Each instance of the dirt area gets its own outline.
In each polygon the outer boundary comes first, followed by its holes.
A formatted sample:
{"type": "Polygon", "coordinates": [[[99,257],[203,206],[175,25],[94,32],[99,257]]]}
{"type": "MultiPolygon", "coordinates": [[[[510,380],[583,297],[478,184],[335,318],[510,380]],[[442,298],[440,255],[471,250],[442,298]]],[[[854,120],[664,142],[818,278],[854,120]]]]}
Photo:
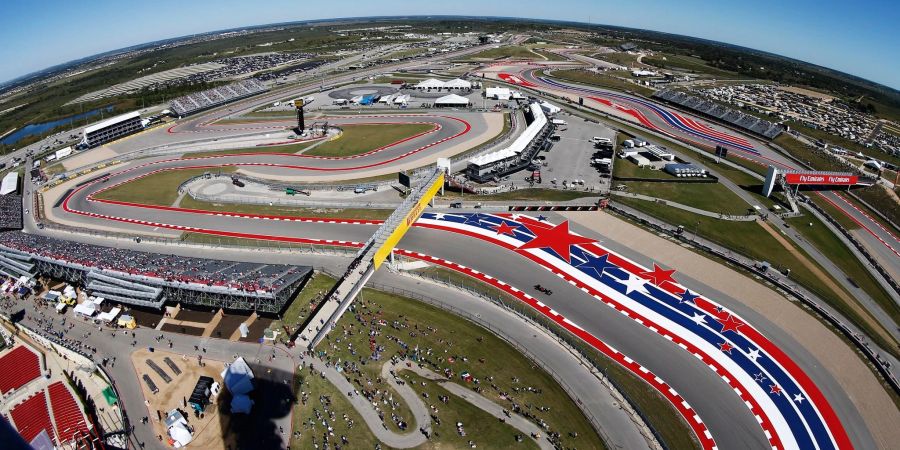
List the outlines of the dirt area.
{"type": "Polygon", "coordinates": [[[263,335],[264,330],[269,327],[274,320],[270,318],[264,317],[257,317],[251,325],[250,323],[248,337],[239,339],[242,341],[249,342],[257,342],[263,335]]]}
{"type": "Polygon", "coordinates": [[[815,98],[828,101],[833,100],[832,96],[819,92],[799,87],[793,86],[780,86],[777,88],[784,91],[791,92],[797,94],[804,95],[815,98]]]}
{"type": "Polygon", "coordinates": [[[128,311],[123,311],[123,314],[131,315],[139,326],[149,328],[155,328],[163,317],[163,311],[136,309],[132,308],[128,311]]]}
{"type": "MultiPolygon", "coordinates": [[[[892,448],[900,439],[900,413],[878,380],[856,353],[836,335],[798,305],[790,302],[770,288],[730,268],[606,213],[562,213],[564,217],[570,219],[610,240],[626,246],[641,254],[652,255],[659,264],[677,269],[679,273],[705,284],[741,302],[765,317],[795,340],[814,356],[831,375],[845,392],[865,422],[879,448],[892,448]]],[[[769,336],[776,344],[778,336],[769,336]]]]}
{"type": "Polygon", "coordinates": [[[222,382],[220,375],[224,368],[224,362],[204,359],[204,367],[200,367],[195,359],[183,360],[180,354],[158,351],[152,353],[143,349],[132,353],[132,363],[139,379],[146,373],[160,390],[157,394],[152,394],[142,380],[141,385],[143,394],[148,403],[147,415],[157,435],[162,435],[165,440],[167,436],[164,423],[157,420],[157,410],[161,413],[164,419],[167,412],[178,407],[183,412],[190,426],[194,428],[194,440],[188,445],[192,449],[223,449],[227,446],[234,446],[234,437],[230,435],[223,436],[224,430],[228,430],[229,420],[219,413],[226,395],[221,394],[211,399],[212,404],[207,406],[202,417],[195,416],[189,406],[185,407],[182,399],[190,397],[199,376],[209,376],[218,382],[222,382]],[[172,378],[172,382],[167,384],[146,363],[146,359],[152,360],[172,378]],[[168,356],[183,373],[176,375],[163,360],[168,356]]]}
{"type": "Polygon", "coordinates": [[[234,315],[228,314],[223,317],[213,331],[213,336],[228,339],[241,323],[247,320],[247,316],[239,315],[234,315]]]}
{"type": "Polygon", "coordinates": [[[202,336],[204,330],[203,328],[193,327],[191,326],[166,323],[161,328],[162,331],[174,332],[194,336],[202,336]]]}
{"type": "Polygon", "coordinates": [[[177,320],[188,321],[203,323],[211,322],[215,314],[215,311],[207,311],[189,310],[182,308],[173,319],[177,320]]]}

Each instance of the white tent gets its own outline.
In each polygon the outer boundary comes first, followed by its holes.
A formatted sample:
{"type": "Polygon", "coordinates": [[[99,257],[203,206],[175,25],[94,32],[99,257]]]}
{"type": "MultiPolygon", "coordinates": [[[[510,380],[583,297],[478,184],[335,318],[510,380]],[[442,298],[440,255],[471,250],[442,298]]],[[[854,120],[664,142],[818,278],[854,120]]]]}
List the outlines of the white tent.
{"type": "Polygon", "coordinates": [[[117,307],[111,310],[111,311],[99,314],[98,319],[104,322],[110,322],[116,319],[121,312],[121,308],[117,307]]]}
{"type": "Polygon", "coordinates": [[[437,79],[431,78],[422,81],[416,84],[415,88],[420,90],[437,89],[441,89],[445,87],[445,83],[437,79]]]}
{"type": "Polygon", "coordinates": [[[457,78],[444,83],[444,89],[471,89],[472,86],[471,82],[457,78]]]}
{"type": "Polygon", "coordinates": [[[192,434],[183,415],[176,409],[169,412],[165,421],[168,435],[173,439],[175,448],[181,448],[192,442],[193,438],[192,434]]]}
{"type": "Polygon", "coordinates": [[[235,395],[232,399],[230,407],[231,407],[231,412],[237,414],[249,414],[254,403],[247,395],[235,395]]]}
{"type": "Polygon", "coordinates": [[[393,103],[396,104],[400,105],[407,104],[411,98],[410,95],[403,94],[399,94],[394,98],[393,103]]]}
{"type": "Polygon", "coordinates": [[[489,87],[486,89],[485,96],[488,98],[498,100],[509,100],[511,97],[511,92],[509,88],[497,87],[489,87]]]}
{"type": "Polygon", "coordinates": [[[235,396],[248,393],[253,390],[252,380],[254,376],[249,366],[242,357],[237,359],[226,368],[221,374],[225,384],[229,391],[235,396]]]}
{"type": "Polygon", "coordinates": [[[90,301],[86,301],[82,303],[75,306],[74,311],[77,314],[83,315],[89,317],[93,316],[96,311],[96,304],[90,301]]]}
{"type": "Polygon", "coordinates": [[[465,97],[460,96],[455,94],[451,94],[437,99],[434,103],[437,106],[466,106],[469,104],[469,100],[465,97]]]}
{"type": "Polygon", "coordinates": [[[559,113],[562,109],[545,101],[540,104],[541,107],[547,115],[553,115],[559,113]]]}
{"type": "Polygon", "coordinates": [[[72,154],[73,150],[71,146],[70,146],[59,150],[55,152],[56,159],[62,159],[72,154]]]}
{"type": "Polygon", "coordinates": [[[5,176],[0,184],[0,195],[6,195],[13,192],[17,191],[18,187],[18,175],[19,175],[17,171],[11,171],[5,176]]]}

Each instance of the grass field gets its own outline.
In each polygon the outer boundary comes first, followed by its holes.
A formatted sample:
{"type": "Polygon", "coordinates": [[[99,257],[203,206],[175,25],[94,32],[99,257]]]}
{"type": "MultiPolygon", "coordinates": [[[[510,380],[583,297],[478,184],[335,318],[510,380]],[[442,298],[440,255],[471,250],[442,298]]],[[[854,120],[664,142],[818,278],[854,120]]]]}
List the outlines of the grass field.
{"type": "Polygon", "coordinates": [[[190,153],[186,153],[181,157],[184,159],[237,154],[254,153],[297,153],[313,145],[316,142],[302,142],[302,143],[282,145],[278,146],[260,146],[237,149],[217,150],[213,151],[190,153]]]}
{"type": "Polygon", "coordinates": [[[206,169],[194,169],[170,170],[149,175],[129,182],[95,195],[94,198],[101,199],[130,202],[161,206],[171,206],[177,199],[179,195],[177,191],[180,184],[193,177],[209,173],[229,173],[235,171],[234,167],[224,167],[213,171],[206,169]]]}
{"type": "Polygon", "coordinates": [[[321,297],[334,286],[335,280],[328,276],[319,272],[315,272],[307,282],[303,288],[289,303],[286,309],[281,315],[280,320],[274,321],[271,326],[275,329],[281,329],[282,326],[287,326],[292,332],[297,327],[302,324],[307,317],[311,310],[310,306],[315,297],[321,297]]]}
{"type": "Polygon", "coordinates": [[[315,147],[304,153],[305,155],[331,157],[344,157],[362,154],[429,131],[435,128],[433,124],[367,124],[365,125],[341,125],[343,132],[337,139],[328,141],[315,147]]]}
{"type": "Polygon", "coordinates": [[[661,54],[656,56],[641,58],[644,63],[663,69],[680,70],[699,74],[703,74],[718,78],[722,78],[729,79],[745,77],[736,73],[719,69],[709,65],[702,59],[684,55],[661,54]]]}
{"type": "Polygon", "coordinates": [[[807,212],[804,216],[792,218],[786,220],[792,227],[836,265],[855,283],[877,302],[896,322],[900,322],[900,307],[893,301],[889,295],[846,246],[817,217],[807,212]]]}
{"type": "MultiPolygon", "coordinates": [[[[337,328],[345,330],[338,345],[328,346],[328,355],[332,361],[340,361],[357,366],[361,374],[353,374],[354,378],[374,380],[380,376],[380,364],[372,359],[370,336],[375,339],[375,345],[382,346],[380,361],[395,356],[416,358],[429,369],[441,372],[446,368],[453,371],[452,381],[463,383],[458,375],[466,371],[482,381],[483,395],[510,410],[513,401],[521,405],[531,404],[549,407],[548,413],[532,409],[533,414],[547,422],[552,430],[560,433],[563,444],[568,447],[589,448],[603,448],[603,443],[573,401],[551,377],[507,343],[484,329],[466,320],[417,301],[365,288],[354,306],[354,314],[346,314],[338,321],[337,328]],[[569,438],[569,432],[577,432],[578,439],[569,438]],[[527,386],[538,388],[532,391],[519,388],[527,386]],[[501,398],[501,392],[510,393],[506,399],[501,398]],[[495,377],[488,384],[489,377],[495,377]]],[[[438,404],[442,421],[453,415],[467,427],[473,427],[484,417],[461,407],[452,395],[450,405],[438,404]]],[[[492,444],[472,436],[482,446],[492,449],[492,444]]],[[[371,389],[384,388],[374,381],[371,389]]],[[[436,448],[455,448],[451,445],[436,448]]],[[[436,401],[432,395],[430,403],[436,401]]],[[[489,422],[498,423],[495,418],[489,422]]]]}
{"type": "Polygon", "coordinates": [[[559,70],[553,71],[550,75],[555,78],[573,82],[621,91],[629,91],[648,96],[656,91],[648,87],[625,81],[619,78],[580,69],[571,69],[569,70],[559,70]]]}
{"type": "MultiPolygon", "coordinates": [[[[576,349],[603,371],[642,413],[669,448],[678,449],[698,448],[687,426],[670,404],[652,388],[616,363],[582,341],[571,340],[577,342],[576,349]]],[[[497,298],[509,304],[516,304],[518,300],[506,293],[492,286],[445,268],[436,266],[413,270],[446,283],[460,286],[497,298]]],[[[549,327],[557,334],[565,334],[569,332],[548,321],[545,325],[549,327]]]]}
{"type": "Polygon", "coordinates": [[[628,186],[628,192],[646,195],[671,201],[708,211],[730,215],[745,215],[751,207],[741,198],[720,184],[716,183],[678,183],[648,182],[622,182],[628,186]]]}
{"type": "Polygon", "coordinates": [[[648,167],[639,167],[634,163],[632,161],[621,158],[617,158],[614,163],[613,168],[613,178],[636,178],[657,179],[676,180],[677,178],[670,174],[662,170],[654,170],[648,167]]]}
{"type": "Polygon", "coordinates": [[[535,59],[542,60],[539,56],[531,52],[528,47],[522,46],[502,46],[500,47],[486,50],[470,56],[467,56],[463,59],[535,59]]]}

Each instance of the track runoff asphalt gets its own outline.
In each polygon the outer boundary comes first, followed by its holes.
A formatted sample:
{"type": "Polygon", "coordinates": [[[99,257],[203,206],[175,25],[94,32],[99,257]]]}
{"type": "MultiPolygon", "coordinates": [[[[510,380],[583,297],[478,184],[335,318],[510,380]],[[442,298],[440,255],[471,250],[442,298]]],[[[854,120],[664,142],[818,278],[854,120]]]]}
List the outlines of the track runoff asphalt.
{"type": "MultiPolygon", "coordinates": [[[[560,293],[542,300],[549,307],[576,322],[586,331],[642,364],[667,382],[682,395],[704,421],[718,445],[728,448],[732,446],[753,447],[771,444],[753,413],[720,374],[711,370],[706,360],[702,362],[689,352],[673,352],[670,340],[634,321],[623,320],[622,315],[583,291],[573,287],[515,253],[455,234],[447,240],[446,231],[416,230],[404,240],[402,247],[460,263],[524,289],[537,281],[560,293]]],[[[164,227],[239,235],[251,233],[272,239],[293,239],[312,242],[365,241],[375,229],[373,225],[363,225],[271,220],[202,214],[190,211],[164,210],[86,200],[90,193],[158,169],[152,165],[134,164],[139,168],[113,176],[108,183],[89,184],[72,196],[66,204],[67,212],[55,211],[69,220],[88,225],[108,225],[113,221],[143,227],[164,227]],[[73,212],[86,212],[87,216],[73,212]]],[[[829,402],[850,432],[853,442],[866,448],[872,441],[856,411],[827,372],[815,369],[817,365],[798,348],[791,348],[789,337],[771,324],[761,327],[757,319],[753,325],[761,329],[773,329],[767,335],[806,368],[817,385],[826,386],[821,390],[829,393],[829,402]]],[[[258,164],[260,156],[228,158],[231,164],[258,164]]],[[[785,432],[777,433],[773,424],[781,419],[766,416],[769,433],[787,437],[785,432]]],[[[197,162],[189,160],[174,160],[163,163],[169,167],[183,167],[197,162]]],[[[296,159],[273,155],[270,163],[277,164],[296,159]]],[[[365,163],[367,158],[380,157],[376,154],[361,158],[358,162],[365,163]]],[[[214,167],[215,161],[205,161],[214,167]]]]}
{"type": "MultiPolygon", "coordinates": [[[[590,106],[676,139],[703,148],[710,148],[719,145],[727,146],[731,151],[730,155],[765,167],[773,165],[783,170],[805,170],[798,164],[757,139],[711,123],[694,115],[666,107],[646,99],[606,89],[584,85],[537,75],[533,66],[509,68],[513,73],[500,72],[496,75],[507,81],[547,92],[580,96],[590,106]]],[[[845,195],[832,191],[812,192],[836,207],[862,228],[862,232],[856,234],[862,241],[868,250],[876,255],[880,261],[894,273],[900,273],[900,238],[894,231],[887,228],[848,201],[845,195]]]]}

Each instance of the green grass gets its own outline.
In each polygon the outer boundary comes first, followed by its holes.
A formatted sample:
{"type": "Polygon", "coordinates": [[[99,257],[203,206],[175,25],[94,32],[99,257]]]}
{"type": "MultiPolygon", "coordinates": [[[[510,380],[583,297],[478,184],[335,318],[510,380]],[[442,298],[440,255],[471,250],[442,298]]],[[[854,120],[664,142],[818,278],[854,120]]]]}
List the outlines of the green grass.
{"type": "Polygon", "coordinates": [[[628,192],[646,195],[678,203],[708,211],[730,215],[745,215],[751,207],[741,198],[723,186],[717,183],[679,183],[649,182],[624,182],[628,187],[628,192]]]}
{"type": "Polygon", "coordinates": [[[517,59],[541,59],[524,46],[502,46],[500,47],[486,50],[470,56],[466,56],[465,59],[504,59],[508,58],[517,59]]]}
{"type": "Polygon", "coordinates": [[[862,227],[844,213],[825,199],[813,194],[810,198],[814,203],[826,211],[829,216],[837,221],[842,226],[849,231],[860,229],[862,227]]]}
{"type": "Polygon", "coordinates": [[[637,55],[631,54],[624,52],[615,52],[611,53],[594,54],[592,58],[598,59],[622,66],[628,67],[637,66],[637,55]]]}
{"type": "MultiPolygon", "coordinates": [[[[537,417],[546,421],[552,430],[560,433],[564,446],[583,448],[602,448],[602,442],[580,410],[550,375],[542,370],[507,343],[484,329],[466,320],[431,306],[406,298],[365,288],[354,304],[352,314],[345,314],[336,326],[345,331],[340,339],[340,345],[326,346],[330,360],[358,364],[362,375],[375,379],[380,375],[380,364],[370,360],[370,330],[375,330],[374,338],[376,345],[384,346],[381,361],[396,355],[402,357],[417,357],[428,369],[442,372],[446,368],[453,370],[455,382],[459,380],[459,374],[466,371],[482,381],[482,395],[510,410],[514,401],[521,405],[532,404],[550,407],[550,412],[530,411],[537,417]],[[514,388],[529,386],[539,389],[541,394],[523,389],[516,393],[514,388]],[[402,347],[388,336],[396,336],[408,346],[402,347]],[[492,376],[497,389],[493,389],[486,380],[492,376]],[[577,440],[568,437],[568,432],[578,432],[577,440]],[[499,392],[507,392],[512,398],[502,399],[499,392]],[[452,356],[456,359],[452,364],[445,359],[452,356]]],[[[442,415],[447,415],[450,409],[460,413],[459,401],[452,397],[450,406],[437,403],[442,415]]],[[[476,426],[477,417],[460,418],[467,428],[476,426]]],[[[384,388],[374,381],[370,389],[384,388]]]]}
{"type": "Polygon", "coordinates": [[[179,205],[183,208],[250,214],[273,215],[299,217],[334,218],[346,218],[376,220],[384,220],[394,211],[389,209],[343,208],[321,208],[247,204],[209,202],[197,200],[189,196],[185,196],[179,205]]]}
{"type": "Polygon", "coordinates": [[[680,70],[699,74],[703,74],[718,78],[738,78],[745,77],[737,73],[723,70],[710,66],[702,59],[684,55],[663,54],[650,57],[641,58],[643,62],[661,69],[680,70]]]}
{"type": "MultiPolygon", "coordinates": [[[[895,197],[890,194],[885,186],[876,185],[876,186],[853,190],[852,192],[872,207],[880,212],[891,222],[896,225],[900,225],[900,205],[895,197]]],[[[893,227],[887,226],[889,230],[893,227]]]]}
{"type": "Polygon", "coordinates": [[[308,368],[296,372],[294,391],[299,400],[294,404],[292,414],[292,432],[299,431],[302,435],[298,438],[291,435],[290,442],[290,448],[294,450],[307,450],[313,448],[313,438],[322,449],[322,434],[329,432],[322,424],[321,420],[316,420],[314,408],[324,415],[324,406],[319,396],[325,396],[330,402],[328,409],[335,413],[335,420],[329,421],[334,437],[330,437],[330,441],[340,443],[340,436],[346,436],[349,448],[374,449],[379,442],[373,434],[357,411],[337,388],[326,379],[313,373],[308,368]],[[308,393],[307,400],[305,405],[301,402],[302,398],[301,392],[308,393]],[[342,419],[346,414],[348,421],[342,419]],[[348,422],[353,421],[352,428],[348,422]],[[308,419],[313,419],[310,424],[308,419]]]}
{"type": "Polygon", "coordinates": [[[343,132],[338,138],[328,141],[315,147],[303,154],[312,156],[344,157],[362,154],[432,130],[434,126],[430,124],[390,124],[364,125],[342,125],[343,132]]]}
{"type": "Polygon", "coordinates": [[[629,160],[621,158],[617,158],[614,163],[613,170],[613,178],[635,178],[656,179],[677,180],[677,178],[663,170],[654,170],[648,167],[638,167],[636,164],[629,160]]]}
{"type": "Polygon", "coordinates": [[[790,218],[786,220],[791,226],[820,251],[881,306],[895,322],[900,321],[900,308],[869,272],[865,268],[862,263],[835,234],[830,231],[818,218],[810,212],[801,217],[790,218]]]}
{"type": "Polygon", "coordinates": [[[572,336],[568,341],[584,356],[605,373],[628,398],[634,407],[639,410],[669,448],[677,449],[699,448],[698,444],[692,437],[692,433],[673,407],[651,387],[621,366],[556,324],[548,320],[541,320],[539,314],[527,312],[529,307],[520,304],[519,300],[492,286],[440,266],[431,266],[413,271],[452,285],[462,286],[467,289],[482,293],[492,298],[496,298],[508,305],[515,305],[525,309],[525,314],[536,319],[540,323],[549,328],[556,334],[572,336]]]}
{"type": "Polygon", "coordinates": [[[445,192],[444,197],[438,197],[448,200],[452,200],[463,199],[473,201],[527,201],[531,200],[538,201],[568,201],[586,197],[594,197],[598,194],[588,192],[569,190],[546,189],[540,188],[528,188],[494,194],[482,195],[473,195],[469,194],[461,195],[457,193],[445,192]]]}
{"type": "Polygon", "coordinates": [[[619,78],[610,76],[581,69],[570,69],[568,70],[558,70],[548,73],[551,77],[573,82],[620,91],[630,91],[647,96],[651,95],[655,90],[645,86],[625,81],[619,78]]]}
{"type": "Polygon", "coordinates": [[[273,322],[272,327],[280,330],[282,326],[286,326],[293,332],[307,317],[310,312],[315,307],[310,307],[315,297],[321,297],[335,284],[335,280],[328,276],[319,272],[315,272],[307,282],[303,288],[288,304],[285,310],[282,312],[280,320],[273,322]]]}
{"type": "Polygon", "coordinates": [[[160,206],[171,206],[177,199],[179,195],[177,191],[180,184],[193,177],[208,173],[216,173],[220,172],[227,173],[232,172],[236,169],[230,166],[213,170],[201,169],[192,169],[170,170],[153,174],[137,179],[95,195],[96,199],[102,199],[137,203],[160,206]]]}
{"type": "MultiPolygon", "coordinates": [[[[510,425],[500,422],[497,418],[455,395],[438,384],[412,372],[403,370],[399,374],[427,405],[434,405],[439,411],[440,424],[432,423],[435,442],[430,442],[418,448],[469,448],[468,441],[490,448],[539,449],[537,443],[526,435],[510,425]],[[462,423],[467,436],[458,435],[456,423],[462,423]],[[444,404],[438,400],[440,396],[449,396],[448,404],[444,404]],[[515,439],[516,434],[523,435],[523,441],[517,443],[515,439]],[[428,398],[423,398],[426,393],[428,398]]],[[[449,381],[462,385],[467,384],[457,378],[449,381]]]]}
{"type": "Polygon", "coordinates": [[[792,156],[817,170],[833,171],[844,172],[848,171],[848,167],[841,163],[835,158],[830,156],[823,151],[803,143],[787,133],[782,133],[772,141],[779,146],[792,156]]]}

